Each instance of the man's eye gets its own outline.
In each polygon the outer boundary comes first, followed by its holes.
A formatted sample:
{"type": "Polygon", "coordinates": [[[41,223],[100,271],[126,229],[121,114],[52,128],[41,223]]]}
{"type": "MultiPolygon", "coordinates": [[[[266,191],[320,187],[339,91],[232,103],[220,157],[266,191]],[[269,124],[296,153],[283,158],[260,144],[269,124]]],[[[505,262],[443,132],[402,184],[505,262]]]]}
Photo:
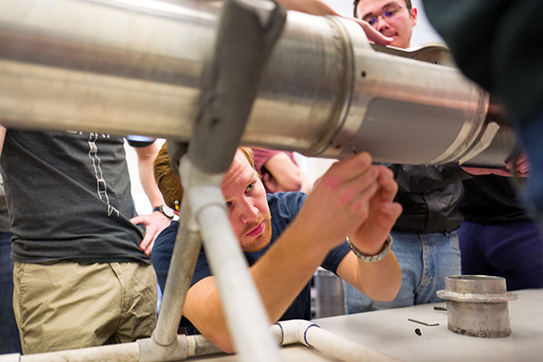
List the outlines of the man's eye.
{"type": "Polygon", "coordinates": [[[254,181],[253,183],[249,184],[246,189],[246,192],[249,192],[253,190],[255,186],[255,185],[254,181]]]}
{"type": "Polygon", "coordinates": [[[382,13],[385,17],[389,18],[393,16],[396,12],[395,10],[388,10],[390,11],[386,11],[382,13]]]}
{"type": "Polygon", "coordinates": [[[227,209],[231,207],[232,206],[232,202],[226,202],[225,205],[227,209]]]}
{"type": "Polygon", "coordinates": [[[364,19],[368,24],[373,26],[376,22],[377,22],[375,17],[370,17],[372,18],[368,18],[364,19]]]}

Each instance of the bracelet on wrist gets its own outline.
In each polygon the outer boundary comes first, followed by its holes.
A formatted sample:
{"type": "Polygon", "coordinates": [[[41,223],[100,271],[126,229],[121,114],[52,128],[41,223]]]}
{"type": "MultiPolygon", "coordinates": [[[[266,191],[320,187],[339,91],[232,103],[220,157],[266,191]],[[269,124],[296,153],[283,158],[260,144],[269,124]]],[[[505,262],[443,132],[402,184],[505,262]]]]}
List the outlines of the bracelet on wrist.
{"type": "Polygon", "coordinates": [[[363,253],[352,243],[348,237],[345,237],[351,249],[356,256],[363,261],[371,263],[377,262],[383,259],[391,250],[393,241],[392,237],[389,234],[380,252],[374,255],[368,255],[363,253]]]}

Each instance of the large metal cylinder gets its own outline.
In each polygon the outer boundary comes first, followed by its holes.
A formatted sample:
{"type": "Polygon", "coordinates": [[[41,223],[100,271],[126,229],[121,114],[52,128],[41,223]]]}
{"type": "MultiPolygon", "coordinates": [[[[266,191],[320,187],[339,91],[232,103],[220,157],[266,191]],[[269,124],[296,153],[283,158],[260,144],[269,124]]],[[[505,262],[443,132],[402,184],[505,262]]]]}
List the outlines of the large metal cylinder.
{"type": "MultiPolygon", "coordinates": [[[[194,1],[116,0],[5,0],[0,3],[0,122],[8,127],[51,129],[73,129],[121,134],[140,134],[187,141],[191,136],[193,119],[200,93],[200,82],[205,64],[214,45],[217,18],[222,2],[199,0],[194,1]]],[[[353,22],[335,17],[317,17],[290,11],[283,33],[270,58],[242,140],[244,144],[294,150],[310,156],[341,158],[351,153],[366,150],[373,154],[375,161],[420,164],[436,164],[462,161],[497,166],[509,157],[514,143],[511,130],[506,123],[489,127],[485,120],[489,104],[487,94],[464,78],[457,69],[378,51],[370,45],[361,28],[353,22]]]]}

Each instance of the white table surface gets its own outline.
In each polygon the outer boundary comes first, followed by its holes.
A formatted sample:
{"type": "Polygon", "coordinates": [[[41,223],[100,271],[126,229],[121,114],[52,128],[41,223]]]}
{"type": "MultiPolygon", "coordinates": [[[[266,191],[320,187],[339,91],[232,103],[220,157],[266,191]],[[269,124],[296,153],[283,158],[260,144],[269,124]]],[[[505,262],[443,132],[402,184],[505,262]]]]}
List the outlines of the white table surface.
{"type": "MultiPolygon", "coordinates": [[[[516,291],[519,300],[509,302],[509,311],[511,323],[512,335],[504,338],[482,338],[459,335],[447,330],[447,311],[434,311],[434,305],[445,306],[446,302],[394,309],[318,319],[313,321],[323,328],[360,344],[405,361],[516,361],[543,361],[543,289],[516,291]],[[408,318],[429,322],[438,322],[439,326],[426,326],[408,321],[408,318]],[[414,332],[417,328],[423,333],[419,336],[414,332]]],[[[281,353],[286,362],[293,361],[336,361],[302,345],[282,346],[281,353]]],[[[210,357],[189,359],[196,361],[218,361],[223,362],[238,361],[235,355],[216,355],[210,357]]]]}

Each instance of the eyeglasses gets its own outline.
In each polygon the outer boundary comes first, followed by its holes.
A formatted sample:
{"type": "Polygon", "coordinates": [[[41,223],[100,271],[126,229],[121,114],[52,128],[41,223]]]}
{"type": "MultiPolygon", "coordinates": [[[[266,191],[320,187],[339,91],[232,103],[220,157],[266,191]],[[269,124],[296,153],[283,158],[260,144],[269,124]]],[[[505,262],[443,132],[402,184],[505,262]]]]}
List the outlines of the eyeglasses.
{"type": "Polygon", "coordinates": [[[368,23],[372,26],[373,26],[378,23],[378,18],[379,16],[383,18],[385,20],[393,18],[401,9],[405,9],[406,8],[401,6],[397,5],[399,6],[392,6],[388,7],[379,14],[377,15],[368,15],[362,18],[362,20],[366,21],[368,23]]]}

